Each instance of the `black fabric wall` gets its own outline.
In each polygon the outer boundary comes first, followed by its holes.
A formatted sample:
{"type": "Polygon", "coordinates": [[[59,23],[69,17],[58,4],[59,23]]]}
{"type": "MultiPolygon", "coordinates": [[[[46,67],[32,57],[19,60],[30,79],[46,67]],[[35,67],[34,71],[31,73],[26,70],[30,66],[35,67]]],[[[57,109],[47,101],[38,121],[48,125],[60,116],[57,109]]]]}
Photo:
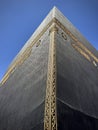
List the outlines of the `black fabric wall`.
{"type": "MultiPolygon", "coordinates": [[[[59,35],[57,35],[57,42],[56,40],[57,46],[57,105],[58,125],[58,130],[83,130],[97,130],[98,128],[98,103],[98,67],[96,67],[91,63],[77,51],[72,47],[71,42],[73,42],[72,39],[67,36],[67,40],[66,40],[59,35]],[[80,125],[79,123],[78,119],[79,121],[80,119],[80,125]]],[[[61,33],[60,31],[59,34],[61,33]]]]}
{"type": "MultiPolygon", "coordinates": [[[[67,41],[60,35],[63,31],[58,32],[56,40],[57,48],[57,114],[58,130],[94,130],[98,129],[98,92],[98,67],[96,67],[85,58],[70,45],[72,41],[67,35],[67,41]]],[[[41,36],[41,41],[40,45],[36,48],[36,43],[33,47],[30,57],[26,59],[24,63],[16,68],[14,72],[10,75],[9,79],[0,87],[0,130],[44,130],[44,119],[45,99],[46,87],[47,73],[48,63],[49,41],[49,36],[46,32],[42,38],[41,36]]]]}
{"type": "Polygon", "coordinates": [[[18,66],[14,72],[14,73],[11,74],[9,78],[0,88],[0,130],[43,130],[44,109],[45,105],[44,98],[45,100],[46,87],[48,60],[49,40],[49,38],[44,35],[41,39],[41,42],[39,46],[37,47],[36,48],[36,44],[33,46],[31,55],[25,61],[22,65],[18,66]]]}
{"type": "Polygon", "coordinates": [[[81,112],[74,109],[73,109],[67,105],[63,103],[59,100],[57,100],[58,116],[57,115],[58,121],[58,130],[98,130],[98,119],[95,118],[87,115],[81,112]]]}

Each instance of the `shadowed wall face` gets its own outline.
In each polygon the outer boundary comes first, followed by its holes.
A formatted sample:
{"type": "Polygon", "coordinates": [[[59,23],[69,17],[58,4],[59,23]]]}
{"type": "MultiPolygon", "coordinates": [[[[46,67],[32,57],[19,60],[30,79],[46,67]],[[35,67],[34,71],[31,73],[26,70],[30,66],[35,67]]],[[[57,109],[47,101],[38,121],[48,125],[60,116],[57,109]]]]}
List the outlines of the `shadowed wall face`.
{"type": "Polygon", "coordinates": [[[73,109],[67,105],[58,100],[57,103],[58,113],[57,118],[58,116],[58,130],[66,130],[64,129],[69,130],[98,130],[98,119],[94,118],[90,116],[88,116],[81,112],[74,109],[73,109]]]}
{"type": "Polygon", "coordinates": [[[79,130],[97,130],[98,128],[98,117],[98,107],[97,103],[98,95],[97,93],[98,89],[98,79],[97,81],[98,73],[98,69],[94,66],[82,55],[76,50],[72,47],[73,40],[65,33],[66,38],[62,37],[62,30],[60,30],[58,35],[57,36],[56,40],[57,46],[57,112],[58,126],[58,130],[74,130],[72,129],[79,130]],[[88,115],[90,116],[85,116],[88,115]]]}
{"type": "Polygon", "coordinates": [[[32,48],[32,51],[30,56],[19,66],[16,69],[10,76],[6,82],[0,88],[0,130],[25,130],[29,129],[28,130],[34,129],[33,130],[43,129],[44,109],[44,103],[46,90],[47,70],[49,43],[49,37],[45,33],[41,39],[40,44],[36,43],[32,48]]]}

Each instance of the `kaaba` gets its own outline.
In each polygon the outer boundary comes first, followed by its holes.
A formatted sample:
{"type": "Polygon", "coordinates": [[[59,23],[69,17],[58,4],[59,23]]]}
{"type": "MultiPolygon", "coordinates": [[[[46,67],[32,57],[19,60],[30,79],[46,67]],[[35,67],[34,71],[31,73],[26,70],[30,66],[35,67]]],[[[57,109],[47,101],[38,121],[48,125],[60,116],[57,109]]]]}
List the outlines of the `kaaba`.
{"type": "Polygon", "coordinates": [[[0,83],[0,130],[98,130],[98,52],[84,37],[60,11],[55,7],[54,7],[39,26],[14,59],[11,63],[6,72],[0,83]]]}

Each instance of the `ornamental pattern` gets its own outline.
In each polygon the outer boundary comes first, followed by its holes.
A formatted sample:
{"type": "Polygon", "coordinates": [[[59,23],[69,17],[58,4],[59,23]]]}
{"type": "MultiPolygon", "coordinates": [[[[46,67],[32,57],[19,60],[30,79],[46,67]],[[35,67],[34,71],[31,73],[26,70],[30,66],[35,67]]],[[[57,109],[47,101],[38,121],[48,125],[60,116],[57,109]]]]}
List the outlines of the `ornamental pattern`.
{"type": "Polygon", "coordinates": [[[47,81],[46,93],[45,104],[45,109],[44,124],[44,130],[57,130],[57,121],[56,106],[56,37],[55,39],[56,35],[56,34],[58,30],[56,26],[55,25],[51,28],[50,33],[50,39],[49,54],[48,66],[47,81]]]}
{"type": "MultiPolygon", "coordinates": [[[[98,65],[98,59],[85,45],[81,42],[67,29],[58,19],[54,18],[43,28],[43,30],[34,38],[33,42],[31,39],[29,46],[22,52],[23,53],[19,55],[14,62],[10,67],[6,73],[1,81],[1,84],[4,84],[7,80],[9,78],[10,74],[12,74],[17,67],[17,66],[22,64],[30,55],[31,49],[32,51],[32,47],[35,43],[36,45],[37,40],[38,42],[41,37],[53,23],[54,23],[60,27],[75,43],[76,44],[72,45],[79,53],[80,51],[80,55],[81,53],[83,57],[84,55],[84,58],[88,59],[88,61],[94,65],[96,68],[98,65]]],[[[62,36],[67,40],[65,36],[63,34],[62,36]]]]}

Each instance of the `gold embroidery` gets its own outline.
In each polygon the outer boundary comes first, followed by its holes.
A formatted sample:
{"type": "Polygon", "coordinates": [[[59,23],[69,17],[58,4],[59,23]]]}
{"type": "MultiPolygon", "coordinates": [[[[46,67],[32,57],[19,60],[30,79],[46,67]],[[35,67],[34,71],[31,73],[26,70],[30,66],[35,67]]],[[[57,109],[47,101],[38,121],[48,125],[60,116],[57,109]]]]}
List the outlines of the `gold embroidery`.
{"type": "Polygon", "coordinates": [[[46,92],[45,105],[45,109],[44,124],[44,130],[57,130],[57,121],[56,106],[56,37],[55,39],[56,35],[56,34],[58,30],[56,26],[55,25],[51,28],[50,33],[50,39],[49,54],[48,67],[47,82],[46,92]]]}
{"type": "Polygon", "coordinates": [[[91,64],[92,63],[96,68],[98,62],[98,58],[88,49],[86,48],[88,47],[84,47],[86,46],[82,44],[69,30],[59,21],[55,18],[53,18],[43,29],[35,38],[33,41],[29,41],[31,42],[29,46],[24,50],[24,52],[17,57],[13,64],[6,73],[3,78],[1,82],[2,84],[6,82],[6,81],[9,77],[12,72],[14,72],[13,69],[17,67],[17,66],[22,64],[30,55],[30,53],[34,44],[36,43],[47,30],[52,24],[53,23],[57,24],[63,31],[75,41],[76,44],[77,42],[78,47],[75,48],[78,48],[83,56],[90,61],[89,58],[90,56],[92,60],[91,64]],[[84,51],[85,53],[82,52],[84,51]]]}
{"type": "Polygon", "coordinates": [[[40,39],[36,44],[36,48],[37,47],[40,45],[41,41],[40,39]]]}
{"type": "Polygon", "coordinates": [[[74,47],[72,48],[74,48],[82,55],[89,61],[91,62],[90,56],[83,51],[79,46],[73,43],[70,44],[74,47]]]}
{"type": "Polygon", "coordinates": [[[92,58],[92,54],[91,56],[87,50],[82,48],[79,44],[75,43],[71,43],[72,47],[76,49],[74,50],[76,50],[89,61],[96,67],[97,67],[97,62],[92,58]]]}
{"type": "Polygon", "coordinates": [[[91,63],[96,67],[97,67],[98,59],[89,49],[86,48],[88,47],[84,47],[86,46],[82,44],[70,31],[59,21],[55,18],[53,19],[56,19],[54,21],[67,35],[68,33],[68,37],[69,36],[74,40],[77,45],[78,46],[74,46],[76,49],[77,47],[77,49],[84,57],[90,61],[91,61],[91,63]],[[90,57],[91,57],[92,60],[90,60],[89,56],[90,57]],[[93,61],[93,62],[92,63],[92,61],[93,61]]]}
{"type": "Polygon", "coordinates": [[[67,36],[62,32],[61,34],[64,39],[67,40],[67,36]]]}
{"type": "Polygon", "coordinates": [[[91,62],[93,63],[96,68],[98,66],[96,62],[95,61],[91,62]]]}
{"type": "Polygon", "coordinates": [[[1,82],[3,85],[5,83],[8,78],[9,78],[10,74],[12,74],[18,66],[22,64],[27,58],[28,57],[30,56],[32,49],[30,45],[28,48],[27,46],[27,48],[17,59],[14,63],[13,65],[12,63],[12,65],[8,70],[4,76],[1,82]]]}

